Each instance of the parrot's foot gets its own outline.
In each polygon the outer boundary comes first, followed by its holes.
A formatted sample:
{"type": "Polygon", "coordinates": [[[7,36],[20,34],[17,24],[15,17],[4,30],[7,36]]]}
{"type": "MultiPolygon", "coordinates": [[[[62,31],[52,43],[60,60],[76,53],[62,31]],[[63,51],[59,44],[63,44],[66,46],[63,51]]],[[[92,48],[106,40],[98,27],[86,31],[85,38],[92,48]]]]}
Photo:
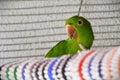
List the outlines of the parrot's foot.
{"type": "Polygon", "coordinates": [[[81,44],[79,44],[79,46],[82,50],[83,51],[88,50],[81,44]]]}

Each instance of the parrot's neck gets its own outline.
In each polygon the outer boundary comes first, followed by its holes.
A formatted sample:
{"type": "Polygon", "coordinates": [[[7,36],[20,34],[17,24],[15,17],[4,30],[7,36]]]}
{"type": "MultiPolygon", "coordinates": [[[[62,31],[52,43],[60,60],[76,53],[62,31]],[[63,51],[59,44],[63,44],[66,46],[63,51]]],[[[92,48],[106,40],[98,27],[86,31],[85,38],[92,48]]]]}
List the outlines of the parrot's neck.
{"type": "Polygon", "coordinates": [[[71,38],[69,38],[67,39],[70,44],[71,42],[71,46],[74,44],[79,47],[77,48],[81,51],[87,50],[83,45],[77,42],[77,39],[71,38]]]}
{"type": "Polygon", "coordinates": [[[79,42],[80,41],[78,36],[77,38],[71,37],[73,38],[68,38],[69,40],[73,42],[78,44],[79,48],[80,51],[84,51],[87,50],[84,45],[79,42]]]}

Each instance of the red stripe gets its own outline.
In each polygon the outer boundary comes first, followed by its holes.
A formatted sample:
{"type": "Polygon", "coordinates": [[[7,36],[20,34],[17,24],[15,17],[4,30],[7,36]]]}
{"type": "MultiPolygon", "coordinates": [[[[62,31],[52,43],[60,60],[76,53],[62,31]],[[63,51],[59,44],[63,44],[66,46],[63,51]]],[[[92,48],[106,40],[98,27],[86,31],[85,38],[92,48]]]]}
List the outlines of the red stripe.
{"type": "Polygon", "coordinates": [[[78,70],[80,78],[82,79],[80,80],[85,80],[83,77],[82,70],[82,66],[86,58],[94,52],[94,50],[92,50],[88,52],[82,59],[79,64],[78,70]]]}
{"type": "Polygon", "coordinates": [[[120,74],[120,55],[119,58],[118,68],[119,76],[120,74]]]}
{"type": "Polygon", "coordinates": [[[112,77],[110,73],[111,73],[111,68],[110,70],[111,66],[112,65],[110,65],[114,56],[114,55],[117,50],[115,49],[113,49],[110,54],[107,60],[107,71],[109,79],[110,80],[112,80],[112,77]]]}

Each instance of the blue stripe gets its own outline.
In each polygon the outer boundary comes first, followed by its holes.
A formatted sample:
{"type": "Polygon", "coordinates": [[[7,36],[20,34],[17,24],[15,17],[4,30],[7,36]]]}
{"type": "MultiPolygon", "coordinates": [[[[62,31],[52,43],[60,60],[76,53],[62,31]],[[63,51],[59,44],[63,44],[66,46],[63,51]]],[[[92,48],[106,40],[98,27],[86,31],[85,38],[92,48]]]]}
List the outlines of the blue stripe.
{"type": "Polygon", "coordinates": [[[52,74],[53,68],[58,59],[57,57],[53,62],[52,60],[52,62],[49,66],[48,71],[48,75],[50,80],[55,80],[52,75],[54,74],[52,74]]]}
{"type": "Polygon", "coordinates": [[[104,56],[105,56],[107,51],[103,54],[103,55],[99,62],[99,67],[98,65],[99,70],[97,71],[99,71],[99,75],[101,79],[103,79],[102,70],[101,71],[102,64],[101,66],[104,56]]]}
{"type": "Polygon", "coordinates": [[[23,66],[22,71],[22,76],[23,80],[25,80],[25,74],[24,76],[25,70],[25,69],[28,63],[27,63],[23,66]]]}
{"type": "Polygon", "coordinates": [[[91,80],[93,80],[91,70],[92,63],[94,59],[97,54],[97,53],[93,56],[92,57],[89,63],[88,68],[88,72],[91,80]]]}

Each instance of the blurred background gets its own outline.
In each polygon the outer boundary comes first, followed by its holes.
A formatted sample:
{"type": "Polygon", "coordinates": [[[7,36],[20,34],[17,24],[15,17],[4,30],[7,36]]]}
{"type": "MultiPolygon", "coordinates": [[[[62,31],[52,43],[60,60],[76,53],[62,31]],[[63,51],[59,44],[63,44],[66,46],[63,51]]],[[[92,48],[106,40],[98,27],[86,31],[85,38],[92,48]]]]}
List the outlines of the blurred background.
{"type": "MultiPolygon", "coordinates": [[[[64,21],[68,18],[74,15],[77,15],[80,2],[80,0],[0,0],[0,65],[11,61],[14,61],[22,59],[26,59],[30,58],[43,56],[47,51],[59,41],[67,38],[66,34],[66,30],[64,25],[64,21]]],[[[95,41],[94,41],[92,49],[103,49],[110,48],[118,46],[120,46],[120,0],[83,0],[83,2],[81,10],[81,16],[85,17],[86,18],[91,22],[93,29],[95,37],[95,41]]]]}

